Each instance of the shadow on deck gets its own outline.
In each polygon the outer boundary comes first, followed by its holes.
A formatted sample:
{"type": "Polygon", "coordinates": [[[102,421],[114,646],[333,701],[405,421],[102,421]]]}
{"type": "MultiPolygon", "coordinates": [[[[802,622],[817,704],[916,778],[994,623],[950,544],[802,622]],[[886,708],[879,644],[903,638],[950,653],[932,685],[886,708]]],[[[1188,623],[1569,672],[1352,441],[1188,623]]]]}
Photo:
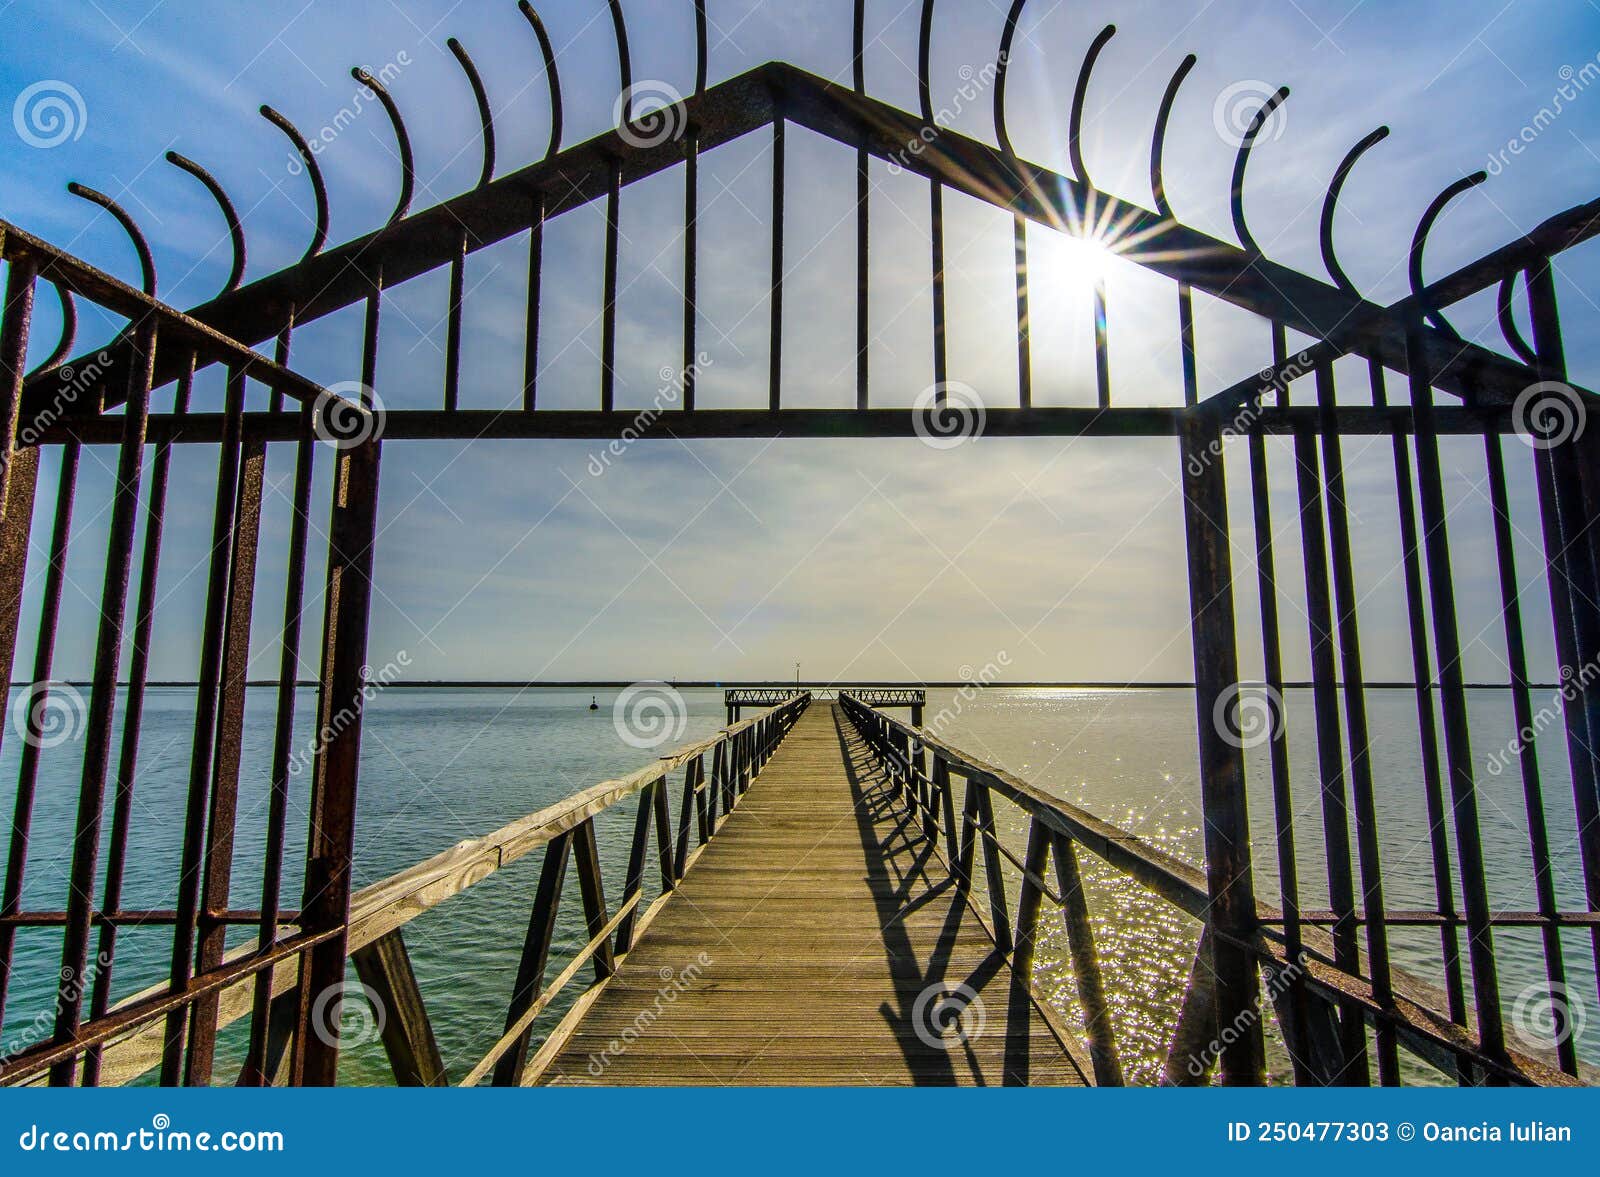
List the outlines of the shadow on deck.
{"type": "Polygon", "coordinates": [[[949,875],[931,843],[877,770],[871,752],[837,706],[815,706],[801,719],[547,1068],[527,1080],[544,1083],[945,1085],[1083,1084],[1085,1072],[1039,1010],[949,875]]]}

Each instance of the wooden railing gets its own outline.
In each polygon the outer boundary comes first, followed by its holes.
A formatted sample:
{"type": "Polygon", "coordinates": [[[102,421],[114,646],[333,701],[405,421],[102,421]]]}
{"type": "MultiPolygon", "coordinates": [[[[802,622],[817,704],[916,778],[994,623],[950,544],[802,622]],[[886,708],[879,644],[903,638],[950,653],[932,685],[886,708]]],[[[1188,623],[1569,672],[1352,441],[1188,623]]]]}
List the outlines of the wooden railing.
{"type": "MultiPolygon", "coordinates": [[[[843,691],[839,701],[959,887],[971,888],[980,843],[989,910],[985,924],[1021,979],[1030,984],[1041,901],[1046,896],[1060,908],[1098,1084],[1121,1085],[1123,1077],[1076,853],[1078,845],[1204,924],[1192,987],[1167,1057],[1168,1081],[1184,1084],[1209,1076],[1216,1054],[1207,1047],[1221,1039],[1214,1003],[1206,999],[1210,946],[1226,935],[1213,921],[1204,871],[948,743],[929,730],[902,723],[843,691]],[[1026,849],[1020,858],[998,835],[992,802],[996,795],[1014,805],[1027,821],[1026,849]],[[1015,909],[1007,902],[1002,861],[1022,872],[1015,909]],[[961,777],[966,787],[958,819],[952,777],[961,777]],[[1195,1058],[1205,1063],[1198,1076],[1188,1063],[1195,1058]],[[1054,887],[1046,877],[1054,860],[1054,887]]],[[[1353,1003],[1369,1023],[1391,1026],[1401,1043],[1430,1064],[1478,1082],[1566,1086],[1580,1081],[1530,1052],[1541,1048],[1525,1042],[1499,1056],[1482,1051],[1470,1028],[1436,1011],[1446,1008],[1445,995],[1418,977],[1394,969],[1392,1001],[1377,1001],[1369,978],[1335,966],[1332,937],[1318,929],[1302,926],[1297,952],[1287,946],[1281,911],[1258,902],[1255,934],[1237,945],[1251,954],[1271,984],[1266,987],[1286,1036],[1331,1048],[1291,1051],[1298,1083],[1336,1083],[1342,1076],[1333,1050],[1336,1004],[1353,1003]]],[[[1497,922],[1524,923],[1529,913],[1502,913],[1497,922]]]]}
{"type": "MultiPolygon", "coordinates": [[[[382,1039],[397,1084],[439,1086],[450,1083],[414,974],[401,930],[408,922],[535,850],[545,848],[522,955],[506,1014],[504,1033],[459,1083],[511,1085],[522,1079],[535,1022],[588,964],[594,977],[535,1059],[542,1059],[559,1045],[691,866],[811,700],[805,695],[669,754],[626,776],[604,782],[446,851],[353,894],[348,925],[348,949],[368,999],[383,1006],[382,1039]],[[638,799],[623,892],[614,909],[607,904],[594,818],[631,797],[638,799]],[[589,940],[547,985],[545,978],[569,862],[574,862],[589,940]],[[652,840],[660,871],[660,895],[641,911],[645,871],[652,840]],[[676,822],[671,814],[669,776],[682,773],[676,822]]],[[[122,1016],[122,1033],[104,1042],[102,1083],[124,1083],[161,1063],[164,1016],[173,997],[164,983],[135,995],[111,1011],[122,1016]]],[[[279,953],[284,962],[273,974],[266,1078],[275,1082],[285,1077],[296,1019],[297,971],[292,954],[279,953]]],[[[225,962],[240,972],[234,983],[215,985],[219,1028],[252,1013],[254,975],[263,956],[252,943],[234,950],[225,962]]],[[[34,1081],[56,1060],[57,1052],[45,1049],[13,1059],[2,1077],[7,1084],[34,1081]]],[[[330,1011],[333,1026],[308,1025],[312,1032],[336,1032],[338,1011],[330,1011]]]]}

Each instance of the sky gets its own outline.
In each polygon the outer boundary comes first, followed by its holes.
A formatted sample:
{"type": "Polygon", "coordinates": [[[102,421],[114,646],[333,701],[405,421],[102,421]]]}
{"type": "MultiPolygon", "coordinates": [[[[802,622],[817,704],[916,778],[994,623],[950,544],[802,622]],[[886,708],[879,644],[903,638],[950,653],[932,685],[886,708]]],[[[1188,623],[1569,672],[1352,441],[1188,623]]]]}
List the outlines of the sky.
{"type": "MultiPolygon", "coordinates": [[[[598,442],[386,442],[370,660],[413,679],[788,679],[842,681],[959,679],[993,667],[1005,680],[1185,680],[1192,676],[1178,452],[1167,440],[977,439],[945,451],[907,440],[683,442],[658,429],[595,472],[598,442]]],[[[1347,149],[1381,122],[1394,131],[1351,175],[1337,224],[1342,264],[1367,297],[1389,303],[1408,294],[1404,261],[1414,225],[1435,194],[1457,177],[1487,166],[1494,178],[1452,206],[1431,238],[1426,269],[1436,277],[1495,248],[1600,188],[1600,94],[1581,71],[1600,55],[1600,7],[1582,2],[1031,2],[1018,29],[1008,92],[1010,135],[1020,155],[1068,174],[1067,119],[1080,60],[1102,25],[1117,22],[1088,92],[1083,149],[1097,186],[1148,208],[1150,131],[1163,88],[1186,52],[1198,54],[1167,133],[1166,188],[1181,220],[1229,242],[1227,121],[1281,83],[1294,91],[1255,149],[1245,195],[1253,231],[1269,257],[1322,278],[1316,223],[1329,176],[1347,149]],[[1564,84],[1573,95],[1551,121],[1538,118],[1564,84]]],[[[134,282],[134,252],[110,218],[64,192],[77,179],[116,196],[152,240],[163,299],[184,308],[212,298],[229,271],[227,232],[204,189],[161,158],[172,148],[212,169],[244,213],[251,282],[298,260],[311,234],[309,184],[257,107],[268,101],[313,137],[326,127],[333,244],[377,228],[394,205],[399,173],[390,126],[377,108],[336,121],[358,98],[351,65],[386,71],[417,150],[418,210],[473,186],[481,160],[473,97],[444,40],[459,36],[482,70],[495,112],[500,176],[539,159],[550,129],[545,79],[534,38],[513,3],[359,0],[245,6],[188,0],[0,1],[14,36],[0,61],[0,216],[134,282]],[[77,96],[59,144],[26,121],[40,87],[77,96]]],[[[1030,230],[1035,403],[1093,404],[1092,276],[1105,275],[1115,404],[1176,404],[1182,397],[1172,285],[1047,228],[1030,230]]],[[[795,128],[788,138],[784,404],[853,404],[854,153],[795,128]]],[[[766,133],[723,146],[701,162],[701,404],[710,407],[766,403],[770,163],[766,133]]],[[[677,169],[629,188],[622,199],[618,404],[648,406],[679,357],[682,190],[677,169]]],[[[907,406],[931,384],[927,183],[873,167],[872,403],[907,406]]],[[[955,195],[947,199],[950,374],[995,407],[1017,397],[1010,216],[955,195]]],[[[547,229],[540,403],[553,408],[597,405],[603,219],[592,207],[562,215],[547,229]]],[[[1347,440],[1363,642],[1371,678],[1409,677],[1389,441],[1347,440]]],[[[850,0],[710,0],[712,84],[775,58],[842,82],[850,75],[850,0]]],[[[194,446],[176,457],[152,675],[194,678],[216,455],[194,446]]],[[[1446,440],[1447,494],[1468,677],[1505,680],[1481,440],[1446,440]]],[[[520,397],[526,236],[475,253],[467,269],[465,407],[501,409],[520,397]]],[[[378,393],[389,410],[440,405],[447,282],[443,270],[395,289],[386,299],[378,393]]],[[[618,61],[603,0],[548,0],[539,7],[558,50],[569,146],[614,126],[618,61]]],[[[995,59],[1007,3],[939,0],[931,91],[955,129],[993,143],[989,94],[965,101],[961,89],[995,59]]],[[[55,674],[88,675],[114,452],[85,453],[55,674]]],[[[275,674],[294,453],[270,451],[251,672],[275,674]]],[[[692,3],[625,1],[636,81],[693,89],[692,3]]],[[[1200,295],[1196,344],[1203,396],[1258,370],[1271,358],[1265,323],[1200,295]]],[[[915,110],[918,3],[868,3],[867,87],[882,100],[915,110]]],[[[1276,444],[1271,455],[1287,673],[1305,675],[1307,642],[1290,458],[1276,444]]],[[[1547,675],[1551,656],[1527,448],[1507,440],[1531,657],[1547,675]]],[[[1562,257],[1558,275],[1575,381],[1600,385],[1600,346],[1592,329],[1600,254],[1592,244],[1562,257]]],[[[1228,452],[1243,671],[1261,673],[1247,475],[1242,442],[1228,452]]],[[[352,308],[297,330],[292,366],[329,385],[359,377],[360,311],[352,308]]],[[[305,649],[316,650],[331,451],[318,459],[305,649]]],[[[1503,353],[1490,299],[1475,298],[1451,313],[1462,334],[1503,353]]],[[[36,546],[17,667],[29,666],[42,553],[36,546]]],[[[1340,363],[1341,397],[1366,400],[1364,363],[1340,363]]],[[[33,360],[55,342],[53,299],[41,299],[33,360]]],[[[196,385],[201,408],[220,403],[220,377],[207,372],[196,385]]],[[[87,314],[79,352],[117,328],[87,314]]],[[[34,537],[47,537],[54,494],[42,489],[34,537]]],[[[54,487],[57,455],[47,453],[40,488],[54,487]]]]}

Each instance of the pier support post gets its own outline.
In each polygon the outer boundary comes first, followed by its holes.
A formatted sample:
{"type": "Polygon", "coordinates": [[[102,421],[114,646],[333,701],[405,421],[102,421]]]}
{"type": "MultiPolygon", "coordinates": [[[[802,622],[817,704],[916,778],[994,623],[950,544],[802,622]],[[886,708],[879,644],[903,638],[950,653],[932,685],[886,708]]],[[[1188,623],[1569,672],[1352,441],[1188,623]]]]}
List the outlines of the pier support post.
{"type": "Polygon", "coordinates": [[[1221,423],[1193,413],[1185,419],[1181,433],[1182,486],[1184,490],[1201,786],[1209,905],[1205,916],[1215,964],[1217,1025],[1231,1029],[1232,1041],[1220,1045],[1223,1079],[1230,1085],[1259,1085],[1265,1076],[1258,971],[1248,944],[1256,929],[1243,751],[1239,740],[1229,739],[1219,713],[1239,684],[1221,423]]]}

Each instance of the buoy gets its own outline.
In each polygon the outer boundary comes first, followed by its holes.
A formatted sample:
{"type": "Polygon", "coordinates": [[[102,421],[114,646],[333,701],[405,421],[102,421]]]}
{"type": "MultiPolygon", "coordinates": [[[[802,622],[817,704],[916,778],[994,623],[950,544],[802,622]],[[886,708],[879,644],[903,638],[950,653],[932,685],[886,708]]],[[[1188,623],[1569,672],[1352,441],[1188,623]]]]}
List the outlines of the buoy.
{"type": "Polygon", "coordinates": [[[589,711],[594,711],[599,709],[596,697],[592,696],[591,703],[589,706],[589,711]]]}

